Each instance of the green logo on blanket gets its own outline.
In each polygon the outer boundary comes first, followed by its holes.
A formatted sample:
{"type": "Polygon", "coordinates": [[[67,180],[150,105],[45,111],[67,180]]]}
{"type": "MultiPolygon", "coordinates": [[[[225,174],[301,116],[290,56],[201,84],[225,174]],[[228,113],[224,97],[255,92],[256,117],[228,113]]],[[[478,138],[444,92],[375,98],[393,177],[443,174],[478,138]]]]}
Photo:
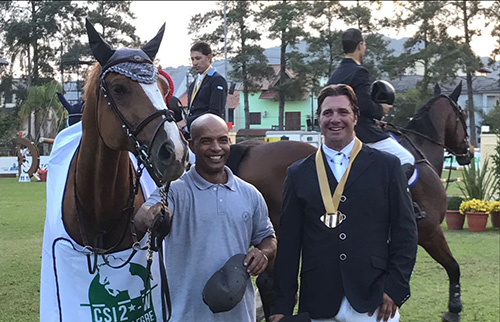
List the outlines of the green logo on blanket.
{"type": "Polygon", "coordinates": [[[152,291],[157,285],[151,286],[146,268],[138,264],[132,263],[128,263],[128,273],[126,267],[119,269],[120,272],[125,272],[129,275],[117,274],[118,270],[105,265],[100,266],[96,275],[92,281],[89,288],[89,303],[80,306],[89,306],[91,310],[92,322],[119,322],[123,321],[136,322],[156,322],[157,320],[154,310],[153,304],[152,291]]]}

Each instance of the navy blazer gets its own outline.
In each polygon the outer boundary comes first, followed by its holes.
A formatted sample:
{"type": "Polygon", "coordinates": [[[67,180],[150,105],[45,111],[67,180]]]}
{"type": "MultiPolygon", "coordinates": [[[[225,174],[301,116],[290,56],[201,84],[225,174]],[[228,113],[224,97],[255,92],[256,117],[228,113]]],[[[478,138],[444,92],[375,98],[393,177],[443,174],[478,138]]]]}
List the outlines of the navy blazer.
{"type": "MultiPolygon", "coordinates": [[[[417,247],[417,228],[407,187],[407,183],[398,158],[364,145],[355,160],[346,184],[339,210],[345,215],[344,221],[335,228],[329,228],[319,219],[325,212],[316,173],[315,154],[296,162],[289,167],[284,186],[280,235],[274,273],[274,296],[271,310],[272,314],[292,315],[298,284],[299,261],[302,256],[299,312],[308,312],[312,318],[333,318],[338,312],[342,298],[346,296],[353,308],[360,313],[374,311],[383,301],[383,292],[387,293],[399,307],[410,297],[409,280],[415,263],[417,247]]],[[[337,183],[325,159],[324,161],[332,194],[337,183]]]]}
{"type": "Polygon", "coordinates": [[[375,123],[374,119],[380,120],[383,116],[383,110],[382,105],[374,102],[371,98],[371,85],[368,70],[364,67],[357,64],[352,58],[344,58],[333,73],[328,81],[327,85],[336,84],[345,84],[351,86],[355,92],[357,97],[360,114],[356,128],[355,126],[356,135],[363,143],[373,143],[388,138],[388,134],[379,128],[375,123]]]}
{"type": "Polygon", "coordinates": [[[192,122],[198,117],[206,113],[211,113],[224,118],[225,107],[227,98],[227,83],[224,77],[217,72],[212,68],[204,78],[196,95],[191,105],[191,99],[195,82],[190,84],[188,92],[188,101],[189,113],[186,119],[188,128],[189,129],[192,122]]]}

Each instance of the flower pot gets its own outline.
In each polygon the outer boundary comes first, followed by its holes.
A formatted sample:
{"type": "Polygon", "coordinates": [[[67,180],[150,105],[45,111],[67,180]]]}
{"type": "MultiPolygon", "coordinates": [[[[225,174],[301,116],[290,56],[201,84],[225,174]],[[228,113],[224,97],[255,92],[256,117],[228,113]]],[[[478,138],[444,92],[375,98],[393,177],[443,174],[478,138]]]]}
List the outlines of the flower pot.
{"type": "Polygon", "coordinates": [[[448,210],[447,209],[445,218],[447,226],[449,230],[462,230],[463,228],[464,223],[465,219],[465,216],[459,213],[459,210],[448,210]]]}
{"type": "Polygon", "coordinates": [[[466,213],[469,230],[469,231],[474,232],[481,232],[485,230],[487,224],[487,220],[488,216],[485,212],[468,212],[466,213]]]}
{"type": "Polygon", "coordinates": [[[491,218],[491,222],[494,228],[500,228],[500,213],[499,211],[495,211],[490,213],[491,218]]]}

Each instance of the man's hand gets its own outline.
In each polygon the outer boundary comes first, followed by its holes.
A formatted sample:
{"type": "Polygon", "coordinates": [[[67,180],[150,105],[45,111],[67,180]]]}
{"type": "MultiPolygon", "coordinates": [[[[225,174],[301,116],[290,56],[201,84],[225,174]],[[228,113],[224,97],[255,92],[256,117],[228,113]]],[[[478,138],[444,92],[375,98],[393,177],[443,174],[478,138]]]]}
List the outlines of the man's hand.
{"type": "Polygon", "coordinates": [[[283,314],[274,314],[269,317],[269,321],[272,322],[278,322],[285,317],[284,316],[283,314]]]}
{"type": "MultiPolygon", "coordinates": [[[[383,319],[384,322],[387,322],[389,318],[393,318],[394,317],[398,307],[397,306],[391,298],[385,293],[383,295],[383,303],[378,307],[379,311],[377,317],[377,321],[381,321],[383,319]]],[[[374,314],[374,310],[367,315],[371,316],[374,314]]]]}
{"type": "Polygon", "coordinates": [[[263,272],[267,267],[269,261],[266,255],[259,249],[259,248],[255,247],[248,252],[244,261],[244,265],[247,267],[247,271],[251,276],[256,276],[263,272]]]}
{"type": "MultiPolygon", "coordinates": [[[[142,232],[146,232],[148,228],[152,227],[153,223],[153,220],[157,214],[161,211],[161,205],[162,204],[158,203],[152,206],[141,206],[137,212],[134,217],[134,223],[138,231],[142,232]]],[[[173,215],[171,210],[167,209],[169,213],[170,221],[173,215]]]]}
{"type": "Polygon", "coordinates": [[[393,106],[385,103],[381,103],[382,107],[383,107],[383,111],[384,115],[387,115],[390,111],[390,110],[392,107],[393,106]]]}

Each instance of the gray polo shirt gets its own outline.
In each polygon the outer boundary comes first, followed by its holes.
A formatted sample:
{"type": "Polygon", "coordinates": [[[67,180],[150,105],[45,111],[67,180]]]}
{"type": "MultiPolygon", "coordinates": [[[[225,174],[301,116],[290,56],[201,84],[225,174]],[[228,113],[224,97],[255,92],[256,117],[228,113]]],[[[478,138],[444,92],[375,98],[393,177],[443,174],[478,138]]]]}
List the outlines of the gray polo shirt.
{"type": "MultiPolygon", "coordinates": [[[[232,256],[239,253],[247,253],[250,245],[257,245],[265,238],[275,234],[268,216],[267,206],[260,192],[250,184],[233,175],[230,169],[225,167],[228,177],[227,184],[213,184],[200,177],[194,166],[179,179],[171,184],[168,196],[169,208],[173,210],[172,230],[165,240],[165,258],[172,299],[172,322],[181,321],[225,321],[229,322],[240,321],[255,321],[255,304],[253,287],[250,278],[247,283],[247,290],[243,299],[236,307],[227,312],[213,314],[202,301],[202,291],[209,278],[232,256]]],[[[145,204],[152,205],[161,200],[157,189],[148,199],[145,204]]]]}

